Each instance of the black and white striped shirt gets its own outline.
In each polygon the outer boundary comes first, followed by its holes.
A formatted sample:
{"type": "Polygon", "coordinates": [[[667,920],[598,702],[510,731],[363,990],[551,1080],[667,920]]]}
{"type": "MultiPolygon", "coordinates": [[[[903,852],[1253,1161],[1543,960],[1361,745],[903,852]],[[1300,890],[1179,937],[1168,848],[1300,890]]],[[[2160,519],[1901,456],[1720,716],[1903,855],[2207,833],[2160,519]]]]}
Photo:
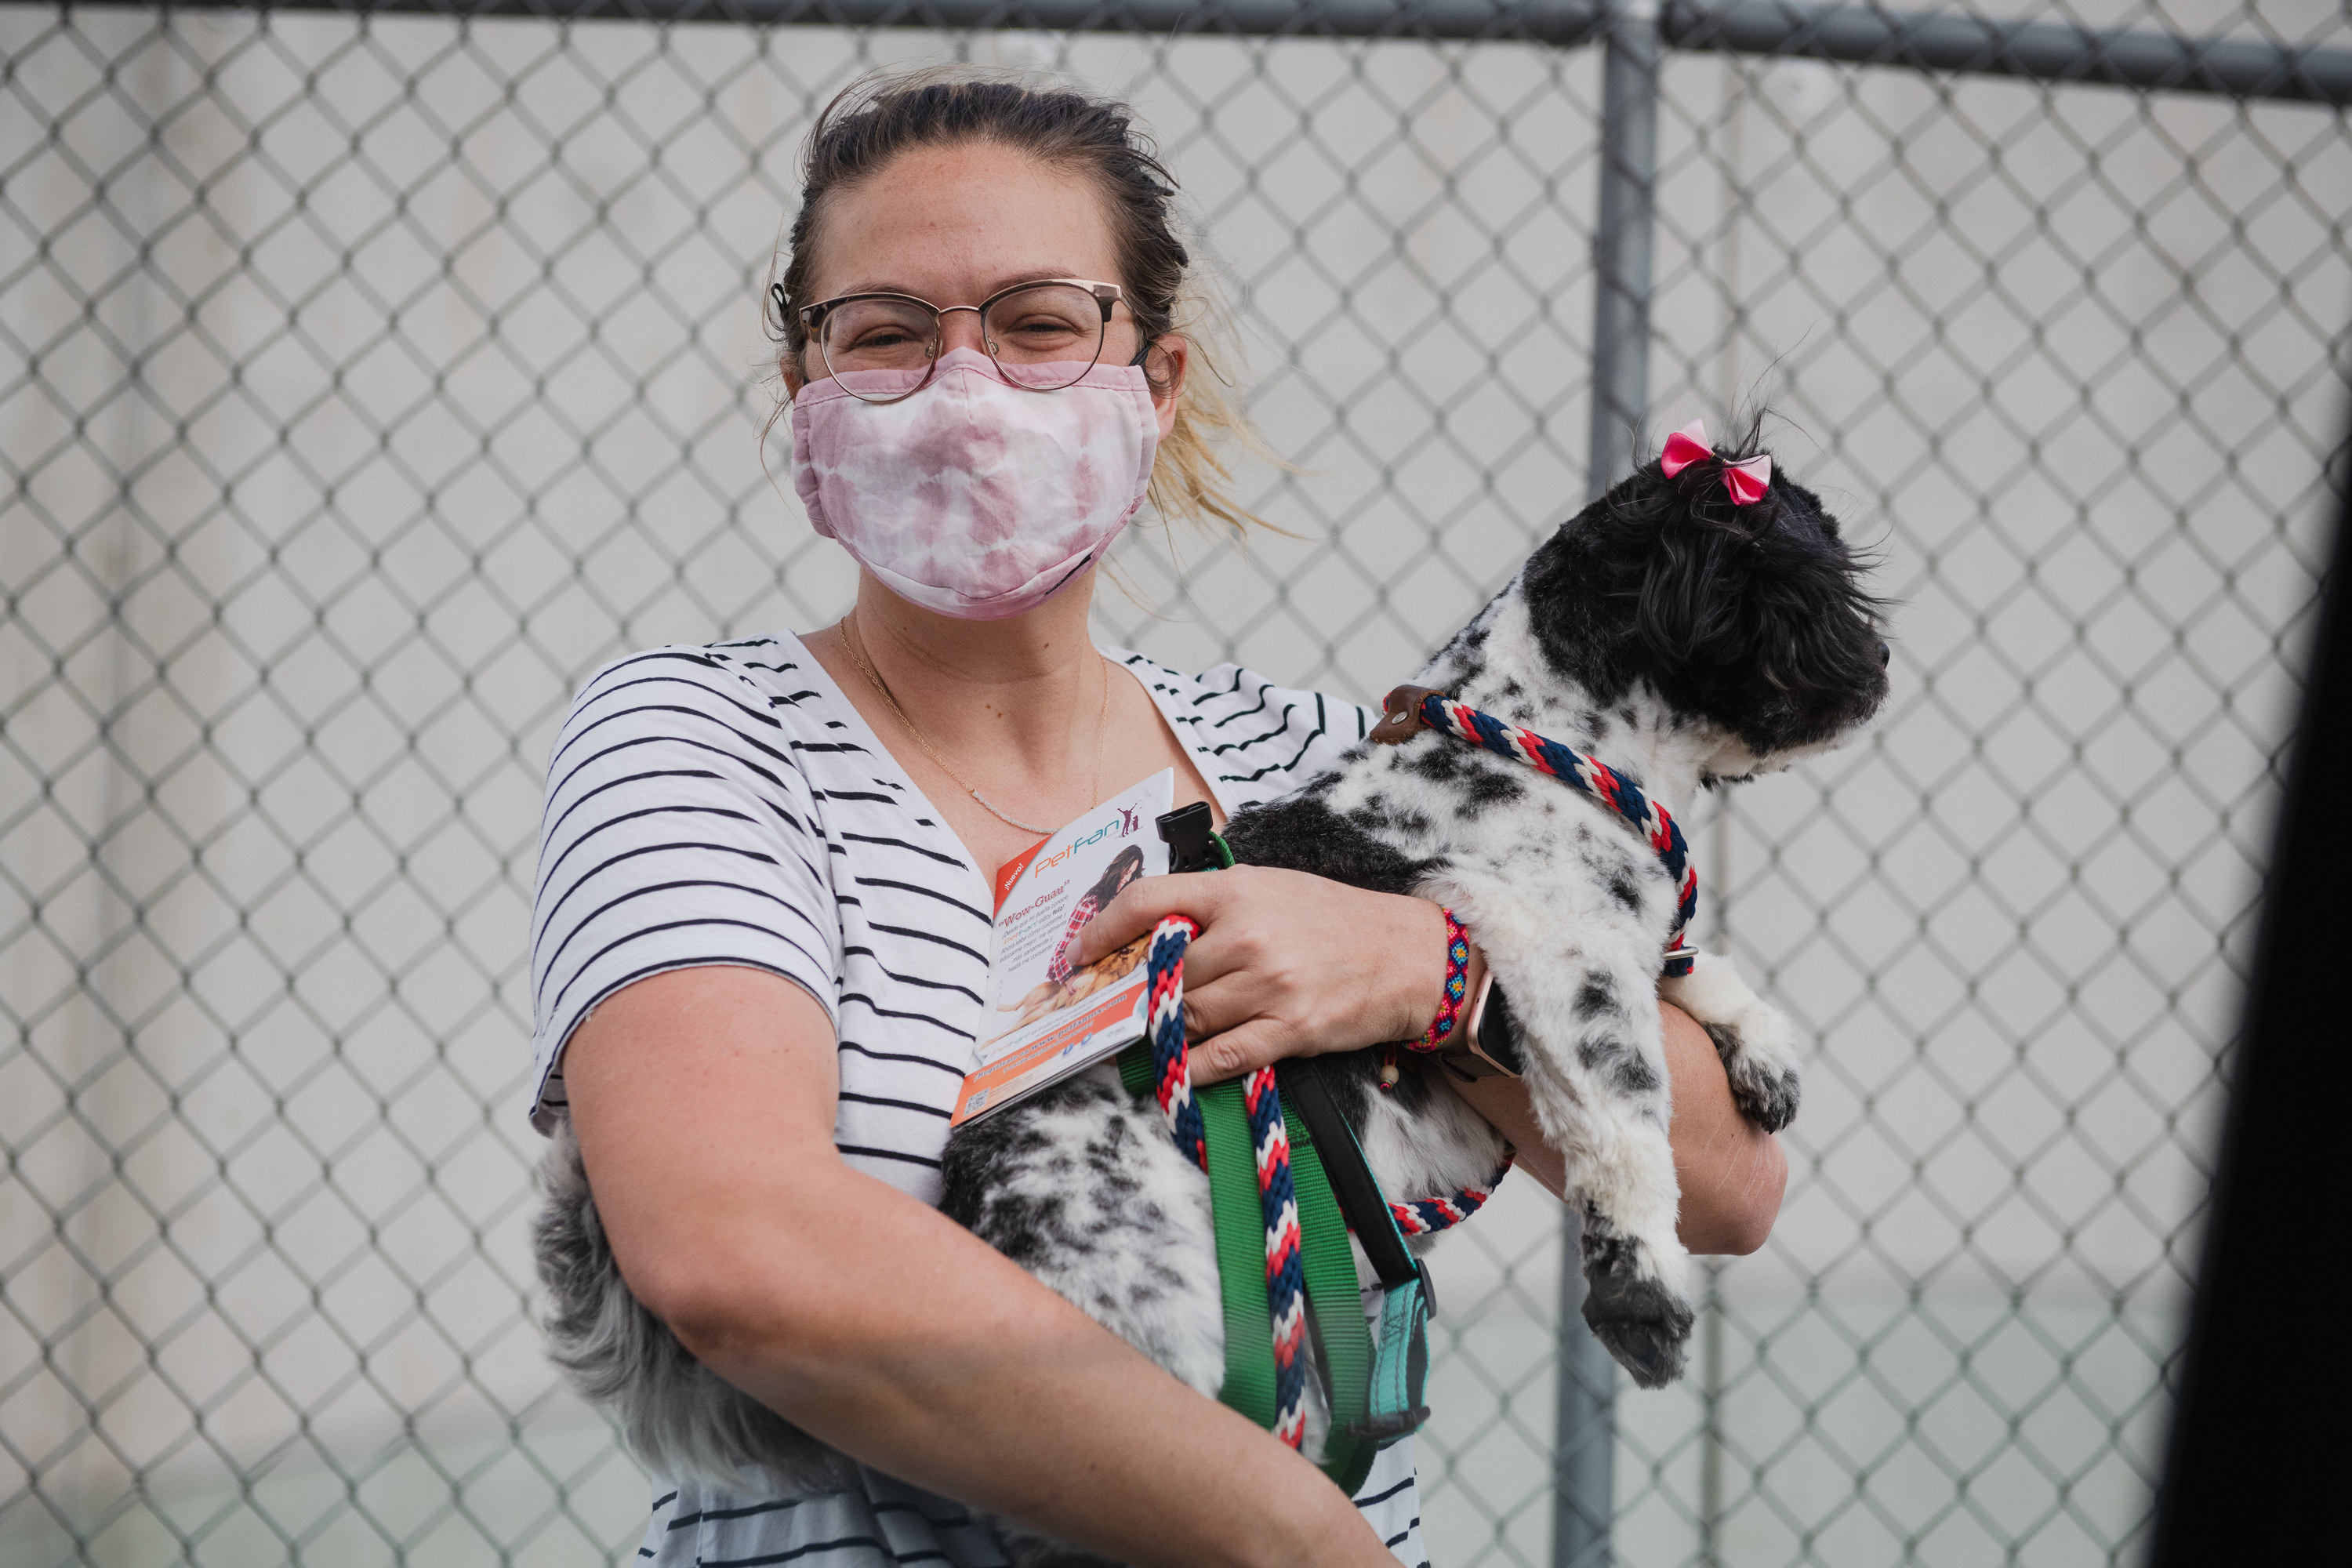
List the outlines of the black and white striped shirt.
{"type": "MultiPolygon", "coordinates": [[[[836,1031],[840,1089],[835,1140],[849,1165],[934,1204],[950,1106],[971,1059],[983,1005],[992,896],[956,837],[815,661],[790,634],[705,647],[656,648],[606,666],[583,689],[551,752],[531,931],[536,1060],[530,1117],[545,1131],[564,1106],[560,1047],[599,1002],[635,979],[706,963],[759,967],[801,985],[824,1007],[836,1031]]],[[[793,1502],[661,1483],[642,1558],[667,1565],[793,1563],[811,1568],[873,1568],[923,1561],[976,1567],[1005,1561],[993,1532],[950,1501],[864,1471],[860,1489],[793,1502]]],[[[1143,683],[1227,813],[1280,794],[1329,765],[1380,717],[1357,704],[1276,686],[1234,665],[1188,677],[1119,649],[1104,649],[1143,683]]],[[[1384,1451],[1357,1500],[1403,1563],[1423,1563],[1411,1443],[1384,1451]]]]}

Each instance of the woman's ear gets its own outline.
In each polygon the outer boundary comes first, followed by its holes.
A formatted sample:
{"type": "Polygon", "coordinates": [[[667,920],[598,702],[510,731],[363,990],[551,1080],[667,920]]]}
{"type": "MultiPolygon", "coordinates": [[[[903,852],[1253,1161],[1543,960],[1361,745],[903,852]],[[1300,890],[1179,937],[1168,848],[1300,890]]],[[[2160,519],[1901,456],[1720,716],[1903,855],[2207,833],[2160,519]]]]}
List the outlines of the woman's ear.
{"type": "Polygon", "coordinates": [[[802,373],[801,359],[798,353],[788,353],[779,357],[779,367],[789,400],[795,397],[807,383],[807,377],[802,373]]]}
{"type": "Polygon", "coordinates": [[[1159,438],[1164,442],[1171,433],[1189,361],[1189,344],[1181,335],[1168,334],[1157,339],[1147,352],[1142,364],[1158,416],[1159,438]]]}

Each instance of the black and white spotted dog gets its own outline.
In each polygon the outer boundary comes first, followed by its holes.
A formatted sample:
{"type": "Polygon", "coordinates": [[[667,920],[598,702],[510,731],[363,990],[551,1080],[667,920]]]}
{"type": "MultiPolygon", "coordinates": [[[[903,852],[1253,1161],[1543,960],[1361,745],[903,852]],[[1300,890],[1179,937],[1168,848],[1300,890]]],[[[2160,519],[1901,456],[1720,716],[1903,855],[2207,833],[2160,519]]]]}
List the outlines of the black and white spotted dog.
{"type": "MultiPolygon", "coordinates": [[[[1643,1386],[1677,1377],[1693,1318],[1667,1128],[1671,1103],[1658,1006],[1662,995],[1700,1021],[1717,1047],[1742,1114],[1775,1131],[1795,1114],[1800,1081],[1790,1026],[1720,958],[1703,954],[1685,979],[1658,980],[1678,890],[1641,835],[1560,780],[1427,731],[1396,746],[1364,745],[1290,796],[1235,814],[1224,835],[1240,859],[1433,899],[1454,910],[1509,998],[1536,1116],[1581,1207],[1587,1321],[1643,1386]]],[[[1857,558],[1814,493],[1777,475],[1754,504],[1733,505],[1724,475],[1747,446],[1664,474],[1654,460],[1559,529],[1415,680],[1602,761],[1681,816],[1699,789],[1748,779],[1840,743],[1874,713],[1886,694],[1885,653],[1857,558]]],[[[943,1163],[944,1210],[1195,1389],[1213,1396],[1224,1379],[1223,1326],[1206,1177],[1176,1150],[1155,1104],[1129,1097],[1107,1064],[951,1136],[943,1163]]],[[[705,1371],[629,1295],[610,1259],[568,1129],[551,1155],[538,1240],[554,1352],[585,1394],[615,1406],[640,1457],[670,1477],[763,1475],[769,1484],[808,1490],[838,1484],[839,1458],[705,1371]]],[[[1395,1199],[1448,1193],[1488,1180],[1503,1155],[1503,1141],[1436,1070],[1408,1070],[1391,1093],[1376,1091],[1377,1052],[1360,1051],[1325,1074],[1385,1192],[1395,1199]]],[[[1310,1377],[1307,1453],[1318,1455],[1328,1417],[1310,1377]]]]}

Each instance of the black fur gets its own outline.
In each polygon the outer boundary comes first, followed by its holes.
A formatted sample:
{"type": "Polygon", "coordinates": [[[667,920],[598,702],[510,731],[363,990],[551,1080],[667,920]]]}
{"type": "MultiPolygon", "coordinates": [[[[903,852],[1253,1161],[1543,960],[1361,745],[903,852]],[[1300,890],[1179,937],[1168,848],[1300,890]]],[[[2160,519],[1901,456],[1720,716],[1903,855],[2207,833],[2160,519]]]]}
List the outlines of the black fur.
{"type": "Polygon", "coordinates": [[[1588,1205],[1580,1237],[1580,1260],[1588,1289],[1581,1310],[1589,1328],[1642,1387],[1656,1388],[1676,1380],[1684,1368],[1684,1348],[1695,1319],[1689,1309],[1654,1281],[1639,1277],[1632,1247],[1612,1233],[1604,1219],[1588,1205]]]}
{"type": "MultiPolygon", "coordinates": [[[[1131,1141],[1139,1135],[1130,1121],[1111,1114],[1118,1094],[1100,1074],[1082,1074],[1039,1092],[1030,1116],[985,1118],[950,1139],[943,1153],[940,1211],[1025,1268],[1036,1271],[1049,1256],[1069,1258],[1093,1257],[1116,1237],[1156,1229],[1164,1217],[1137,1175],[1131,1141]],[[1083,1184],[1089,1194],[1088,1215],[1078,1217],[1064,1195],[1013,1193],[991,1183],[991,1174],[1016,1158],[1033,1159],[1051,1147],[1036,1131],[1034,1114],[1082,1107],[1100,1111],[1094,1133],[1075,1155],[1058,1154],[1047,1169],[1068,1177],[1071,1190],[1083,1184]]],[[[1118,1300],[1098,1290],[1095,1300],[1077,1304],[1105,1310],[1148,1305],[1181,1284],[1170,1259],[1124,1280],[1118,1300]]]]}
{"type": "Polygon", "coordinates": [[[1757,1075],[1746,1070],[1741,1053],[1741,1045],[1736,1031],[1711,1020],[1699,1020],[1727,1068],[1730,1092],[1742,1115],[1768,1132],[1777,1133],[1793,1121],[1801,1100],[1800,1086],[1793,1079],[1769,1075],[1757,1075]]]}
{"type": "Polygon", "coordinates": [[[1391,822],[1357,820],[1333,812],[1327,800],[1337,775],[1326,773],[1289,796],[1235,813],[1222,834],[1238,860],[1253,865],[1307,871],[1371,890],[1408,895],[1429,872],[1431,861],[1412,857],[1372,835],[1381,828],[1398,825],[1391,822]]]}

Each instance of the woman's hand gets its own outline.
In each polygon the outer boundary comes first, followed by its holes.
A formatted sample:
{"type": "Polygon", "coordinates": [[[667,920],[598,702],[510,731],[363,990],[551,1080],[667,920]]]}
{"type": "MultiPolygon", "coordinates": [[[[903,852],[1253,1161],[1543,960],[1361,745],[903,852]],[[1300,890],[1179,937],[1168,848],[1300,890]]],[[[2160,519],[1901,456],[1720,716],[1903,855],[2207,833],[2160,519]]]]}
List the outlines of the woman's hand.
{"type": "Polygon", "coordinates": [[[1446,966],[1446,932],[1442,910],[1427,900],[1371,892],[1310,874],[1265,867],[1237,866],[1213,875],[1148,877],[1122,891],[1081,933],[1076,963],[1091,963],[1177,913],[1190,916],[1203,928],[1185,959],[1185,1014],[1195,1083],[1220,1081],[1279,1059],[1420,1037],[1440,1004],[1446,966]]]}
{"type": "MultiPolygon", "coordinates": [[[[1076,958],[1085,964],[1150,931],[1168,914],[1187,914],[1203,927],[1185,957],[1185,1009],[1194,1082],[1213,1082],[1283,1058],[1419,1037],[1435,1014],[1444,984],[1446,934],[1442,910],[1429,900],[1366,891],[1307,873],[1238,865],[1215,875],[1153,877],[1130,886],[1081,931],[1076,958]]],[[[1760,1247],[1777,1215],[1787,1179],[1786,1157],[1778,1142],[1739,1117],[1712,1042],[1685,1013],[1662,1003],[1662,1029],[1674,1100],[1669,1132],[1683,1197],[1678,1230],[1693,1252],[1744,1254],[1760,1247]]],[[[1519,1149],[1521,1165],[1558,1196],[1565,1188],[1565,1162],[1543,1144],[1524,1082],[1493,1077],[1459,1089],[1464,1098],[1519,1149]]],[[[1472,988],[1483,962],[1474,954],[1472,988]]]]}

